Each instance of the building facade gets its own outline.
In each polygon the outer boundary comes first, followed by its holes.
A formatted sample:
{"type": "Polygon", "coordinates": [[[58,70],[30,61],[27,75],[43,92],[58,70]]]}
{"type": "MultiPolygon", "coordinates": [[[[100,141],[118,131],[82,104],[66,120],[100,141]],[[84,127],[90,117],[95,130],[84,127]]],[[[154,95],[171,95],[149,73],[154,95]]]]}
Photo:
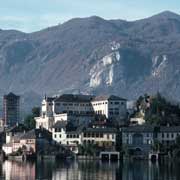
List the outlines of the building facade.
{"type": "Polygon", "coordinates": [[[160,127],[160,129],[157,135],[157,138],[160,143],[166,146],[169,146],[175,143],[176,141],[176,139],[179,135],[180,137],[180,126],[174,126],[170,127],[166,126],[168,127],[160,127]]]}
{"type": "Polygon", "coordinates": [[[5,126],[12,126],[19,122],[20,120],[20,96],[16,96],[15,94],[11,93],[7,94],[9,95],[4,95],[3,100],[3,118],[5,126]]]}
{"type": "Polygon", "coordinates": [[[113,128],[80,128],[82,127],[77,128],[73,128],[69,126],[67,122],[63,121],[59,121],[57,122],[56,122],[52,129],[52,138],[55,142],[65,146],[72,150],[73,152],[78,153],[78,145],[95,145],[98,147],[110,150],[115,150],[116,142],[116,138],[117,130],[113,128]]]}
{"type": "Polygon", "coordinates": [[[41,115],[41,116],[36,118],[36,128],[43,127],[51,131],[52,131],[52,126],[58,121],[70,121],[76,124],[76,125],[87,124],[93,120],[94,120],[95,116],[99,115],[111,120],[114,120],[120,123],[125,121],[127,114],[126,101],[127,100],[116,96],[96,96],[98,97],[87,95],[79,95],[65,94],[58,97],[50,98],[45,97],[42,102],[41,115]]]}
{"type": "Polygon", "coordinates": [[[156,143],[162,144],[165,148],[167,148],[176,143],[176,140],[179,135],[180,137],[180,126],[162,126],[158,127],[152,126],[143,125],[140,125],[136,126],[132,126],[124,128],[121,129],[122,135],[122,144],[124,148],[132,151],[135,153],[144,154],[146,154],[152,151],[155,144],[156,143]]]}
{"type": "Polygon", "coordinates": [[[132,127],[122,128],[122,144],[125,150],[126,149],[131,150],[134,154],[139,155],[147,154],[152,148],[154,141],[154,127],[152,126],[130,126],[132,127]]]}

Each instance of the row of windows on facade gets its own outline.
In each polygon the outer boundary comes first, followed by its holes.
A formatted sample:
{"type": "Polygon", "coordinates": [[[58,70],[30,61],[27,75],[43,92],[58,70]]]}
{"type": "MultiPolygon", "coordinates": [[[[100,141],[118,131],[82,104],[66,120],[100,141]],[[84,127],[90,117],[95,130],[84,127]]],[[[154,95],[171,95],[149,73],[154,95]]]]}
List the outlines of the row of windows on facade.
{"type": "MultiPolygon", "coordinates": [[[[132,144],[136,145],[137,143],[137,145],[144,144],[150,144],[148,145],[152,144],[152,141],[150,140],[145,140],[147,141],[132,142],[132,144]]],[[[173,144],[175,143],[175,140],[162,140],[162,142],[161,140],[162,144],[168,144],[166,145],[173,144]]],[[[126,144],[131,144],[130,140],[127,139],[126,142],[126,144]]]]}
{"type": "MultiPolygon", "coordinates": [[[[104,137],[103,133],[84,133],[84,138],[103,138],[104,137]]],[[[66,138],[79,138],[79,134],[68,134],[67,133],[66,138]]],[[[107,135],[107,139],[110,139],[110,135],[108,133],[107,135]]],[[[115,137],[114,133],[113,135],[112,133],[112,139],[116,138],[115,137]]],[[[57,134],[54,134],[54,138],[57,138],[57,134]]],[[[60,139],[62,137],[60,133],[59,136],[60,139]]]]}
{"type": "MultiPolygon", "coordinates": [[[[87,138],[103,138],[105,134],[101,133],[84,133],[84,137],[87,138]]],[[[108,140],[109,139],[110,139],[110,134],[106,133],[108,134],[106,134],[108,140]]],[[[112,135],[112,139],[115,139],[115,135],[113,134],[111,134],[112,135]]]]}
{"type": "MultiPolygon", "coordinates": [[[[114,146],[115,144],[115,142],[97,142],[93,140],[85,140],[84,139],[83,144],[91,144],[102,145],[103,147],[108,146],[114,146]]],[[[78,145],[80,143],[77,141],[72,141],[78,145]]],[[[65,143],[68,145],[71,143],[68,141],[65,143]]],[[[62,143],[60,142],[59,142],[60,144],[62,143]]]]}
{"type": "MultiPolygon", "coordinates": [[[[102,102],[100,103],[91,103],[93,104],[89,103],[73,103],[75,104],[71,103],[57,103],[54,105],[58,106],[62,106],[60,105],[67,106],[93,106],[91,105],[96,106],[107,104],[109,103],[107,102],[102,102]]],[[[124,102],[120,102],[116,101],[118,102],[112,102],[111,100],[110,104],[113,105],[113,104],[116,105],[120,105],[118,104],[124,105],[124,102]]],[[[49,106],[52,106],[54,104],[52,103],[48,103],[49,106]]],[[[42,106],[45,106],[45,104],[42,104],[42,106]]]]}
{"type": "Polygon", "coordinates": [[[147,144],[152,144],[152,141],[148,139],[144,141],[134,141],[131,143],[131,142],[128,138],[126,141],[126,144],[133,144],[136,145],[145,144],[149,145],[147,144]]]}
{"type": "MultiPolygon", "coordinates": [[[[147,134],[142,134],[147,137],[152,137],[154,135],[151,133],[145,133],[147,134]]],[[[131,137],[131,134],[127,134],[126,135],[127,139],[129,136],[130,135],[131,137]]]]}
{"type": "MultiPolygon", "coordinates": [[[[65,136],[67,137],[65,138],[79,138],[79,135],[77,134],[72,135],[74,134],[69,134],[65,136]]],[[[57,134],[54,134],[54,138],[57,138],[58,136],[57,134]]],[[[59,136],[59,138],[61,138],[62,137],[60,133],[59,136]]]]}
{"type": "MultiPolygon", "coordinates": [[[[180,135],[180,133],[159,133],[159,135],[163,138],[173,138],[179,135],[180,135]]],[[[151,137],[154,135],[151,133],[146,133],[145,136],[147,137],[151,137]]],[[[129,137],[129,134],[126,134],[127,137],[129,137]]]]}
{"type": "MultiPolygon", "coordinates": [[[[72,114],[76,115],[80,115],[78,114],[83,115],[96,115],[94,114],[100,115],[104,115],[105,113],[105,112],[101,110],[97,111],[68,111],[65,110],[61,112],[65,114],[67,113],[70,114],[74,115],[72,114]]],[[[119,111],[113,111],[115,112],[111,111],[110,110],[109,115],[119,115],[120,114],[119,111]]],[[[45,116],[45,113],[42,115],[45,116]]],[[[57,112],[56,112],[57,114],[59,113],[57,112]]]]}
{"type": "Polygon", "coordinates": [[[86,144],[93,144],[105,146],[114,146],[115,144],[116,143],[111,141],[110,143],[109,141],[107,142],[101,141],[102,142],[97,142],[94,140],[84,140],[83,143],[86,144]]]}
{"type": "MultiPolygon", "coordinates": [[[[93,111],[70,111],[72,110],[68,111],[64,110],[63,112],[62,110],[62,113],[75,114],[86,114],[87,115],[100,114],[100,115],[105,114],[105,111],[101,110],[93,111]]],[[[110,111],[109,112],[110,115],[119,115],[119,111],[118,110],[120,109],[113,111],[112,110],[110,111]]]]}
{"type": "Polygon", "coordinates": [[[174,138],[178,136],[179,134],[180,136],[180,133],[161,133],[161,137],[164,138],[174,138]]]}

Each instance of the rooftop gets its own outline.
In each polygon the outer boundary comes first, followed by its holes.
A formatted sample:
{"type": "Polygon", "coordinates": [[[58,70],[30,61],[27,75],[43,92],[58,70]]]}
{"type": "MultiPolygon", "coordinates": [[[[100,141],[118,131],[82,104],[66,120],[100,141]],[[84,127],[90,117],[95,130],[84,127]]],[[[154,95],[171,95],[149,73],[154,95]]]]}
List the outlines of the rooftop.
{"type": "Polygon", "coordinates": [[[69,94],[65,94],[63,95],[62,95],[55,99],[55,102],[90,102],[94,96],[88,95],[77,95],[69,94]]]}
{"type": "Polygon", "coordinates": [[[153,126],[143,125],[139,125],[137,126],[133,126],[122,128],[122,132],[153,132],[155,127],[153,126]]]}
{"type": "Polygon", "coordinates": [[[66,128],[67,124],[67,121],[57,121],[53,126],[53,128],[66,128]]]}
{"type": "Polygon", "coordinates": [[[7,129],[7,132],[11,132],[15,133],[28,131],[28,129],[25,125],[21,124],[18,124],[14,125],[14,126],[7,129]]]}
{"type": "Polygon", "coordinates": [[[94,132],[107,133],[116,133],[117,131],[117,129],[113,128],[88,128],[83,131],[87,133],[89,132],[91,133],[94,132]]]}
{"type": "Polygon", "coordinates": [[[98,96],[94,97],[92,101],[98,101],[111,100],[119,100],[126,101],[126,99],[116,96],[112,95],[108,95],[110,96],[98,96]]]}
{"type": "Polygon", "coordinates": [[[180,126],[168,126],[170,127],[166,126],[161,126],[160,128],[160,132],[180,132],[180,126]]]}
{"type": "Polygon", "coordinates": [[[21,135],[21,139],[35,139],[40,138],[51,139],[51,134],[48,130],[44,129],[35,129],[31,130],[26,133],[22,136],[21,135]]]}
{"type": "Polygon", "coordinates": [[[5,95],[4,94],[4,98],[19,98],[21,97],[14,94],[15,93],[10,92],[9,94],[5,95]]]}

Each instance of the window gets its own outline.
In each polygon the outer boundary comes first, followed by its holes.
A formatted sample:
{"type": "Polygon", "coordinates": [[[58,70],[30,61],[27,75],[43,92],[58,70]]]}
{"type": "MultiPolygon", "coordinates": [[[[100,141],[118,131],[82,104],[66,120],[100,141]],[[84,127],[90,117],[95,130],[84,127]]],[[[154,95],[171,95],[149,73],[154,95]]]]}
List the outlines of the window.
{"type": "Polygon", "coordinates": [[[115,105],[119,105],[119,102],[115,102],[115,105]]]}
{"type": "Polygon", "coordinates": [[[59,134],[59,138],[61,138],[61,134],[59,134]]]}
{"type": "Polygon", "coordinates": [[[54,136],[55,139],[57,137],[55,133],[54,136]]]}
{"type": "Polygon", "coordinates": [[[169,133],[167,133],[167,138],[169,138],[169,133]]]}
{"type": "Polygon", "coordinates": [[[174,134],[172,132],[171,137],[172,138],[174,138],[174,134]]]}
{"type": "Polygon", "coordinates": [[[107,139],[109,139],[110,138],[108,133],[107,135],[107,139]]]}
{"type": "Polygon", "coordinates": [[[55,132],[60,132],[61,130],[62,129],[56,128],[55,127],[55,132]]]}
{"type": "Polygon", "coordinates": [[[164,138],[164,133],[162,133],[162,138],[164,138]]]}
{"type": "Polygon", "coordinates": [[[103,133],[100,133],[100,138],[103,138],[103,133]]]}

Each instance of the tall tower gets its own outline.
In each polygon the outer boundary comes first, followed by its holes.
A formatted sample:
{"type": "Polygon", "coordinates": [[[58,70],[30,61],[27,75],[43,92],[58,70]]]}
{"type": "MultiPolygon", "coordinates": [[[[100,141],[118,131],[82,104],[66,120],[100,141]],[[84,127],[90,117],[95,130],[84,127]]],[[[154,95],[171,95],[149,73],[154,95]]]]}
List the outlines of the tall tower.
{"type": "Polygon", "coordinates": [[[12,126],[19,122],[20,120],[20,96],[16,96],[15,94],[11,93],[7,94],[9,95],[4,95],[3,100],[3,114],[4,124],[7,126],[12,126]]]}

